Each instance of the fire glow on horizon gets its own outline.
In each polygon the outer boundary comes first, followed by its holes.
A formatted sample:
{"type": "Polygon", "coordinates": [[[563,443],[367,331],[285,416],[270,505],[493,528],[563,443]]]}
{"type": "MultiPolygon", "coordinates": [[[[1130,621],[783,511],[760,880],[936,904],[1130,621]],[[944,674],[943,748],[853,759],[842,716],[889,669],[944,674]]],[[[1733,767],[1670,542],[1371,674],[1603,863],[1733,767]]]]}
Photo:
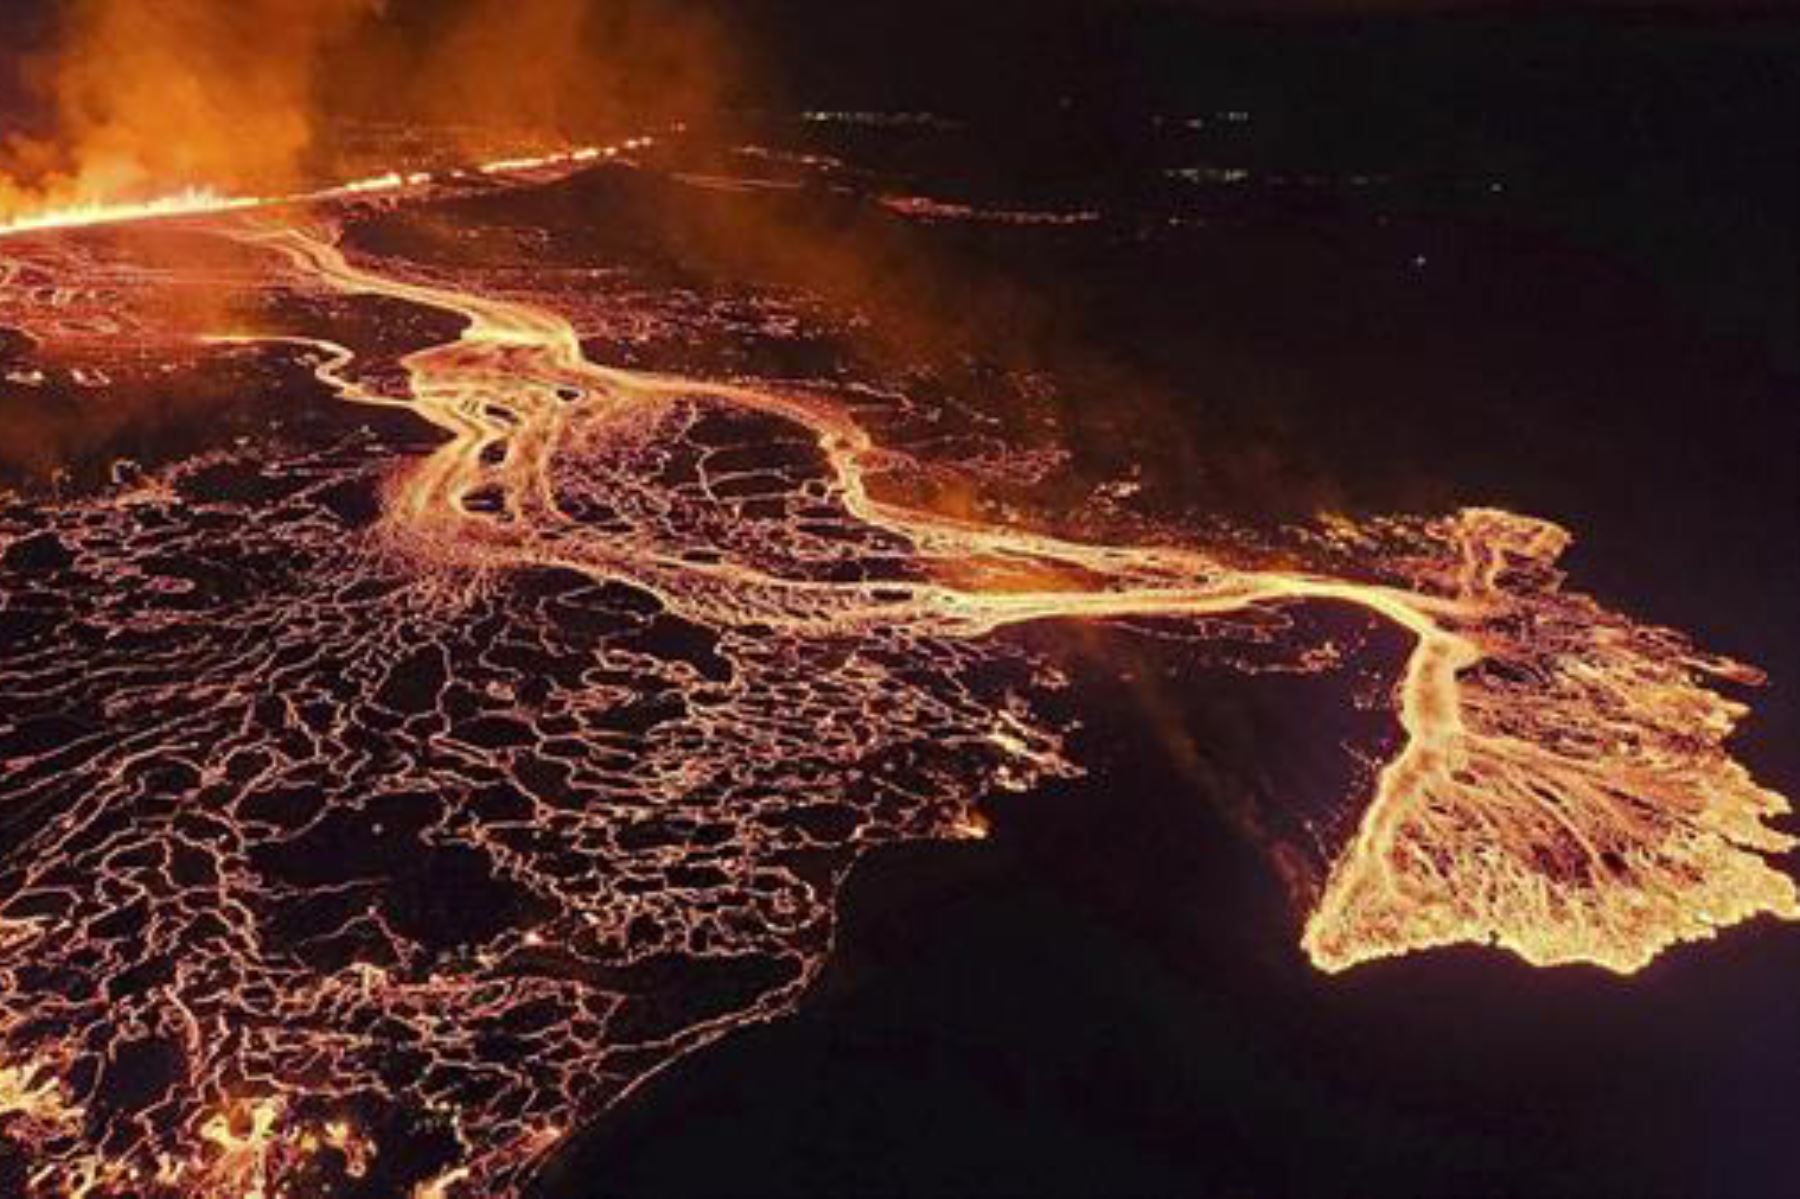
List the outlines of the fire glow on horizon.
{"type": "MultiPolygon", "coordinates": [[[[392,193],[430,185],[439,177],[433,173],[394,171],[305,192],[269,197],[227,195],[208,187],[192,187],[144,200],[96,200],[23,212],[0,222],[0,239],[10,235],[190,216],[202,216],[289,205],[300,205],[392,193]]],[[[523,176],[610,161],[654,144],[655,138],[646,135],[626,139],[616,145],[593,145],[541,154],[516,156],[479,163],[472,170],[489,177],[523,176]]]]}

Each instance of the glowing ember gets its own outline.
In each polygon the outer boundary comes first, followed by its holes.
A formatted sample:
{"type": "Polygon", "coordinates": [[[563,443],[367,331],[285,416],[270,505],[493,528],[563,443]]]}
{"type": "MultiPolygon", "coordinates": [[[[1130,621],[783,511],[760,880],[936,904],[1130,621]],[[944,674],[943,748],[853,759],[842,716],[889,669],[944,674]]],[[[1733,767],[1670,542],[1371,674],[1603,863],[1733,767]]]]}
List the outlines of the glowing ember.
{"type": "MultiPolygon", "coordinates": [[[[1494,510],[1329,530],[1338,552],[1309,567],[1247,569],[1226,551],[1082,542],[894,502],[892,484],[935,465],[877,443],[866,413],[829,393],[619,371],[589,361],[574,323],[541,297],[346,254],[329,225],[273,224],[191,200],[192,226],[249,249],[262,287],[344,320],[371,299],[461,320],[388,359],[319,333],[216,337],[212,352],[294,363],[340,400],[415,413],[445,434],[430,452],[399,458],[368,437],[280,460],[223,451],[115,493],[0,519],[6,561],[45,561],[30,591],[7,565],[8,608],[30,618],[28,635],[0,653],[6,848],[0,869],[0,1134],[27,1152],[34,1195],[254,1196],[323,1193],[352,1179],[422,1199],[514,1195],[566,1131],[682,1052],[795,1003],[829,948],[836,887],[864,847],[908,837],[983,837],[979,796],[1077,771],[1030,697],[1060,680],[996,631],[1029,621],[1210,617],[1319,602],[1351,605],[1405,630],[1412,648],[1391,699],[1405,742],[1364,797],[1361,822],[1307,918],[1302,945],[1322,969],[1459,941],[1504,946],[1532,963],[1584,961],[1630,973],[1666,947],[1763,913],[1800,919],[1795,885],[1763,858],[1792,844],[1764,823],[1787,808],[1722,749],[1742,710],[1706,684],[1756,676],[1563,590],[1554,564],[1569,538],[1549,523],[1494,510]],[[275,500],[251,503],[214,480],[237,471],[275,500]],[[360,487],[380,496],[368,523],[341,515],[360,487]]],[[[603,157],[585,150],[482,167],[529,175],[603,157]]],[[[14,319],[48,343],[54,315],[17,296],[14,319]]],[[[431,185],[394,174],[331,194],[431,185]]],[[[1333,662],[1294,646],[1304,669],[1333,662]]]]}

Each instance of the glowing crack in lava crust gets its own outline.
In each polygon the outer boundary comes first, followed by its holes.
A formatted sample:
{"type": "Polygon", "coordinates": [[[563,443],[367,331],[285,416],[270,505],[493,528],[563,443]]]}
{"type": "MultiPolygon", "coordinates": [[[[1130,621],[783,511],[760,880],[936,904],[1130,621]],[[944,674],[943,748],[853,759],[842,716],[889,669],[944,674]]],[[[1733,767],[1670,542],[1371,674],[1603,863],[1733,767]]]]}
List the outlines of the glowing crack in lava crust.
{"type": "Polygon", "coordinates": [[[1585,962],[1631,973],[1667,947],[1764,913],[1800,918],[1794,882],[1764,860],[1791,843],[1764,822],[1788,809],[1723,750],[1742,708],[1708,686],[1757,676],[1562,589],[1563,529],[1496,509],[1326,529],[1310,568],[1249,568],[1228,548],[1089,543],[912,506],[895,498],[910,475],[951,468],[876,439],[873,429],[908,417],[819,387],[711,381],[602,367],[551,297],[344,247],[327,210],[183,214],[178,234],[222,246],[234,287],[284,299],[279,331],[164,330],[130,289],[163,285],[85,235],[33,233],[0,243],[0,324],[23,331],[46,362],[118,342],[279,372],[344,403],[413,414],[442,433],[434,447],[396,448],[370,430],[277,458],[247,443],[134,477],[88,498],[14,499],[0,511],[0,575],[11,636],[0,652],[0,1142],[21,1158],[32,1195],[205,1197],[409,1193],[423,1199],[515,1195],[567,1133],[684,1051],[795,1005],[829,949],[836,889],[864,848],[901,839],[979,835],[978,798],[1080,770],[1032,697],[1063,680],[1001,631],[1027,622],[1218,618],[1345,604],[1402,629],[1411,648],[1390,694],[1400,747],[1349,804],[1361,819],[1320,886],[1301,943],[1321,970],[1453,943],[1498,944],[1534,964],[1585,962]],[[408,312],[406,343],[352,347],[351,316],[408,312]]]}

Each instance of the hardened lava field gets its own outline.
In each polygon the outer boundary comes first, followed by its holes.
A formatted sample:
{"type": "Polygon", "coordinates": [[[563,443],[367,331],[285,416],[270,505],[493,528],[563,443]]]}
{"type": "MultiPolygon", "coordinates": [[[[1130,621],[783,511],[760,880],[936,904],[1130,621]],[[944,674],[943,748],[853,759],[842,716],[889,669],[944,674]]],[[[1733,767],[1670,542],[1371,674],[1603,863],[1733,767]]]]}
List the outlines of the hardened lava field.
{"type": "MultiPolygon", "coordinates": [[[[945,496],[1028,493],[1062,468],[1055,448],[1009,444],[1003,421],[841,369],[758,371],[739,343],[828,321],[804,295],[715,295],[578,251],[566,188],[633,185],[633,144],[311,199],[0,238],[0,347],[9,471],[70,463],[57,486],[21,481],[0,513],[0,1171],[34,1196],[516,1195],[566,1135],[679,1054],[794,1007],[830,948],[838,887],[864,849],[901,840],[980,837],[980,797],[1083,771],[1039,701],[1082,682],[1007,634],[1018,625],[1150,619],[1267,643],[1295,669],[1330,673],[1342,659],[1283,618],[1311,605],[1353,610],[1407,639],[1381,688],[1398,749],[1337,805],[1350,832],[1319,874],[1299,945],[1322,971],[1460,942],[1498,945],[1537,966],[1580,961],[1631,973],[1665,949],[1761,914],[1800,918],[1794,883],[1765,860],[1791,843],[1765,822],[1787,808],[1725,752],[1744,707],[1714,688],[1758,676],[1565,589],[1556,565],[1570,534],[1542,520],[1491,509],[1320,526],[1265,554],[1256,537],[1164,526],[1143,537],[1078,536],[945,496]],[[159,462],[113,461],[102,451],[120,428],[161,447],[159,462]],[[624,347],[656,367],[610,365],[597,346],[624,347]]],[[[896,218],[1061,229],[1067,222],[885,198],[896,218]]],[[[728,199],[782,184],[688,171],[681,183],[728,199]]]]}

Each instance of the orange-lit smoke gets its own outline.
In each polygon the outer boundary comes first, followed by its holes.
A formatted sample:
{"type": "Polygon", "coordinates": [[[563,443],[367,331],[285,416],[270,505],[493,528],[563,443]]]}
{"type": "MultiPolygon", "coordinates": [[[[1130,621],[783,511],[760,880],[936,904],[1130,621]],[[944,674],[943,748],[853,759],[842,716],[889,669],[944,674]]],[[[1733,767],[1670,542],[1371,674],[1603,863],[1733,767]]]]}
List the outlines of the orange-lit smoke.
{"type": "Polygon", "coordinates": [[[722,41],[699,19],[677,16],[662,0],[472,0],[428,4],[362,0],[74,0],[50,48],[22,65],[52,127],[42,136],[13,135],[0,142],[0,225],[49,210],[137,201],[187,192],[268,195],[334,181],[356,171],[330,133],[338,123],[367,121],[483,132],[464,144],[472,154],[505,145],[551,146],[600,129],[691,117],[710,104],[722,71],[722,41]]]}
{"type": "Polygon", "coordinates": [[[661,0],[463,0],[459,5],[425,5],[427,16],[389,20],[359,48],[361,55],[342,85],[358,113],[401,112],[406,119],[436,128],[471,131],[486,140],[469,150],[490,153],[495,139],[522,147],[578,141],[673,120],[696,120],[714,108],[722,79],[733,73],[724,38],[711,20],[661,0]],[[393,80],[405,80],[396,95],[393,80]]]}
{"type": "Polygon", "coordinates": [[[53,110],[55,131],[48,139],[11,138],[0,152],[0,218],[41,208],[152,196],[195,186],[234,190],[269,189],[291,182],[315,139],[314,90],[322,60],[372,9],[371,0],[167,0],[153,5],[124,0],[81,0],[71,5],[54,52],[33,65],[34,82],[53,110]]]}

